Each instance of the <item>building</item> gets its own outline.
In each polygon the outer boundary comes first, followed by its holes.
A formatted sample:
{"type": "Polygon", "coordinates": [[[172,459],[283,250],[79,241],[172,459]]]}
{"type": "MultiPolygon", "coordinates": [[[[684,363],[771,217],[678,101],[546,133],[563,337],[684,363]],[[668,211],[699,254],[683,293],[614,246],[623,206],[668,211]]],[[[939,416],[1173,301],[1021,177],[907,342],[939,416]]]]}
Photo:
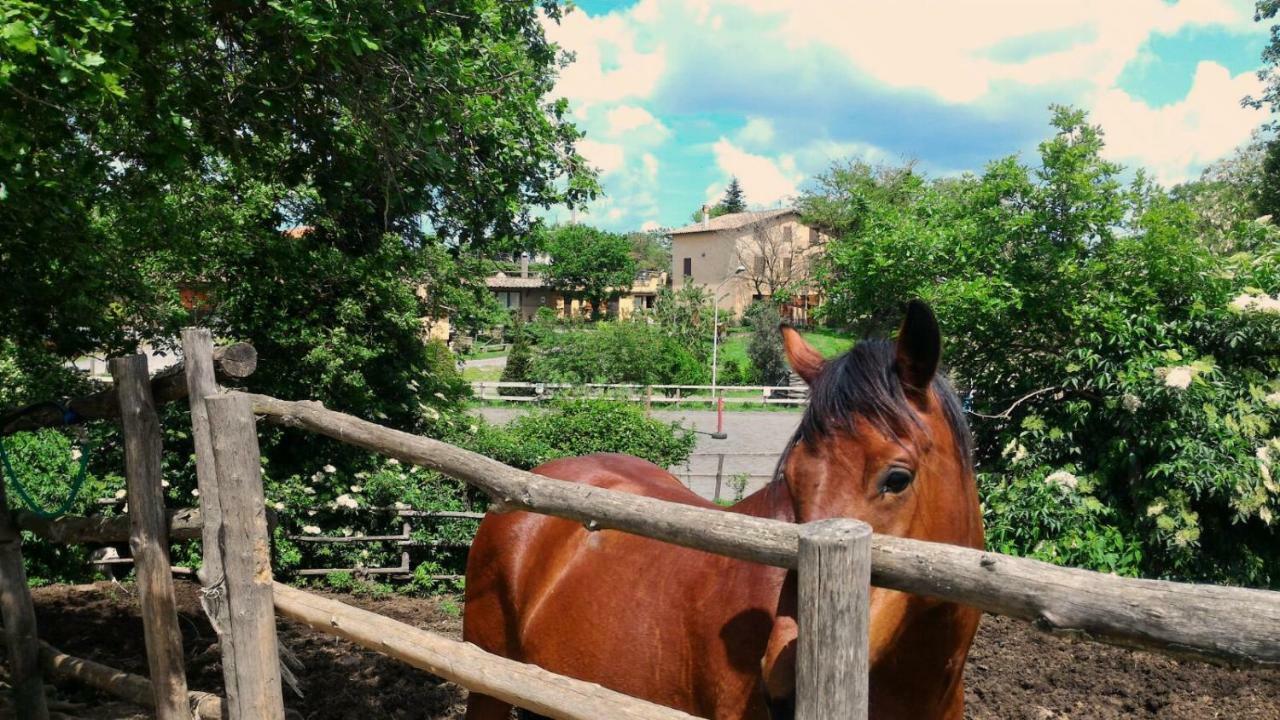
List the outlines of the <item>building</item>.
{"type": "Polygon", "coordinates": [[[785,292],[789,301],[781,308],[785,317],[794,322],[807,322],[810,311],[820,303],[821,297],[813,278],[814,259],[821,253],[826,237],[814,229],[801,223],[799,213],[792,208],[727,214],[712,218],[703,205],[702,221],[669,231],[672,249],[672,286],[676,290],[688,283],[699,285],[716,294],[719,307],[732,316],[739,317],[753,301],[785,292]]]}
{"type": "MultiPolygon", "coordinates": [[[[591,304],[576,298],[569,298],[549,287],[542,275],[529,269],[529,259],[526,253],[520,260],[519,274],[496,273],[486,278],[486,284],[500,305],[513,312],[517,311],[526,319],[532,319],[541,307],[548,307],[556,311],[558,317],[588,317],[591,312],[591,304]]],[[[638,274],[632,286],[618,298],[610,302],[606,312],[610,317],[626,317],[636,310],[652,309],[658,291],[668,285],[668,273],[644,271],[638,274]]]]}

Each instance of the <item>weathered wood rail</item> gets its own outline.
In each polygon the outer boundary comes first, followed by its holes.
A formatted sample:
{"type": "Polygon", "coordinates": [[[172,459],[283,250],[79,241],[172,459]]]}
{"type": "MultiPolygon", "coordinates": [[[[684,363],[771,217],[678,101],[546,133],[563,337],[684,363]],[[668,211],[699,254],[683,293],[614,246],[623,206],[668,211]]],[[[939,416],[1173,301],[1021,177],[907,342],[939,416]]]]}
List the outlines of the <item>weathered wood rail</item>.
{"type": "MultiPolygon", "coordinates": [[[[871,542],[871,583],[877,586],[938,598],[1033,622],[1042,631],[1229,664],[1280,666],[1280,592],[1124,578],[960,547],[878,535],[871,542]]],[[[799,525],[683,505],[542,477],[440,441],[404,433],[328,409],[315,402],[281,400],[261,395],[251,395],[255,411],[281,424],[298,427],[462,479],[490,494],[499,510],[526,510],[583,522],[591,529],[616,529],[741,559],[793,569],[798,567],[799,525]]]]}

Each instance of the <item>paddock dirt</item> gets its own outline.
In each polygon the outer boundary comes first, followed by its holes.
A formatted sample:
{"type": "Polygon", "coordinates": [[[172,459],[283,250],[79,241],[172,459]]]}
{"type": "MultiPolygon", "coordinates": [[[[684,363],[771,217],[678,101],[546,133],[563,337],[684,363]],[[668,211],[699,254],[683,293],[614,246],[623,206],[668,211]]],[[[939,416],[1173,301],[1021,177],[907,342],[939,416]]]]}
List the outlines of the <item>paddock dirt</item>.
{"type": "MultiPolygon", "coordinates": [[[[1042,635],[1022,623],[989,616],[984,619],[966,669],[968,718],[978,719],[1004,718],[1043,720],[1136,718],[1280,720],[1280,671],[1239,671],[1092,644],[1076,643],[1042,635]]],[[[287,622],[280,624],[284,642],[296,652],[307,668],[301,674],[305,697],[287,696],[291,717],[308,720],[460,718],[466,691],[376,654],[287,622]]],[[[84,586],[54,586],[34,590],[40,634],[66,652],[137,673],[145,673],[142,627],[132,586],[102,583],[84,586]]],[[[193,583],[178,583],[180,618],[189,670],[191,688],[220,693],[223,679],[212,632],[201,613],[193,583]]],[[[461,624],[457,604],[450,600],[392,597],[382,599],[341,597],[345,601],[417,626],[457,638],[461,624]]],[[[62,716],[87,720],[128,720],[150,717],[135,707],[115,702],[78,686],[59,682],[54,695],[62,716]]],[[[12,716],[2,705],[0,717],[12,716]]]]}

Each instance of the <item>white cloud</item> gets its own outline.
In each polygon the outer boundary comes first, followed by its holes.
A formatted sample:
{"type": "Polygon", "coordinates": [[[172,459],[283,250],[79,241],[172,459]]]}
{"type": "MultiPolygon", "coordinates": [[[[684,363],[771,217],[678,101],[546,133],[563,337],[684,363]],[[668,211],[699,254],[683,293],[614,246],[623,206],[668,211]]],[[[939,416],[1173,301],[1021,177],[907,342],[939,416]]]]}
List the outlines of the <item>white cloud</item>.
{"type": "Polygon", "coordinates": [[[777,37],[791,50],[820,44],[842,53],[857,70],[893,87],[924,90],[947,102],[970,103],[988,94],[996,82],[1009,81],[1034,85],[1049,82],[1084,82],[1099,88],[1111,85],[1153,31],[1168,34],[1190,26],[1214,24],[1241,27],[1250,21],[1250,4],[1241,0],[1184,0],[1172,5],[1162,0],[972,0],[962,3],[892,3],[879,0],[809,0],[800,4],[787,0],[743,0],[746,6],[776,19],[777,37]],[[1050,50],[1041,54],[1031,50],[1011,59],[999,59],[992,51],[1016,40],[1033,48],[1038,41],[1050,50]],[[1067,38],[1065,47],[1052,46],[1054,38],[1067,38]]]}
{"type": "MultiPolygon", "coordinates": [[[[804,176],[796,169],[795,157],[783,154],[776,159],[751,153],[735,145],[728,138],[721,137],[712,147],[717,165],[727,177],[737,177],[748,200],[752,205],[772,205],[789,200],[798,194],[798,186],[804,176]]],[[[726,183],[713,183],[707,190],[708,202],[718,201],[726,183]]]]}
{"type": "Polygon", "coordinates": [[[602,175],[607,175],[622,168],[625,158],[625,153],[622,145],[607,143],[585,138],[577,142],[577,148],[580,153],[591,165],[599,170],[602,175]]]}
{"type": "Polygon", "coordinates": [[[643,223],[640,227],[641,231],[648,232],[653,231],[661,229],[661,224],[654,220],[648,220],[643,223]]]}
{"type": "Polygon", "coordinates": [[[659,119],[654,117],[650,111],[635,105],[619,105],[608,110],[604,117],[608,125],[607,134],[613,137],[629,136],[633,138],[639,137],[641,141],[657,143],[664,141],[671,132],[659,119]]]}
{"type": "Polygon", "coordinates": [[[738,134],[738,139],[745,144],[757,146],[766,146],[773,141],[775,134],[774,124],[769,118],[757,117],[749,117],[747,122],[738,134]]]}
{"type": "Polygon", "coordinates": [[[666,69],[666,50],[661,44],[647,52],[638,48],[634,24],[635,15],[609,14],[594,17],[580,10],[566,13],[559,24],[546,20],[544,27],[547,38],[576,54],[576,61],[563,70],[556,85],[556,93],[580,105],[649,97],[666,69]]]}
{"type": "Polygon", "coordinates": [[[644,176],[649,182],[656,182],[659,169],[659,162],[655,156],[651,153],[645,153],[642,157],[644,176]]]}
{"type": "Polygon", "coordinates": [[[1108,156],[1126,163],[1151,169],[1158,181],[1168,184],[1190,179],[1204,165],[1226,154],[1247,139],[1263,117],[1260,111],[1239,107],[1240,97],[1261,92],[1261,83],[1251,71],[1232,77],[1227,69],[1215,62],[1199,62],[1191,89],[1185,98],[1173,104],[1154,108],[1116,88],[1103,91],[1093,102],[1092,121],[1099,123],[1105,130],[1108,156]]]}

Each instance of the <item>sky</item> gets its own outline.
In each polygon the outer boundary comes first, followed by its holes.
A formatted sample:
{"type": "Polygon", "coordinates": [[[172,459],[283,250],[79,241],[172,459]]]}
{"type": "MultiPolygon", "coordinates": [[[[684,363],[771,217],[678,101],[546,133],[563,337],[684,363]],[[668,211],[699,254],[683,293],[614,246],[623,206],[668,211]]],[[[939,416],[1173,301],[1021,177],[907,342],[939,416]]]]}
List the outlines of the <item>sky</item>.
{"type": "MultiPolygon", "coordinates": [[[[852,160],[891,164],[913,161],[932,177],[979,171],[991,160],[1015,153],[1034,163],[1037,144],[1049,135],[1050,103],[1086,108],[1105,132],[1108,156],[1170,185],[1196,176],[1209,163],[1233,151],[1267,118],[1266,112],[1241,107],[1241,98],[1262,91],[1256,73],[1269,30],[1254,20],[1252,0],[974,0],[905,3],[888,0],[581,0],[559,23],[546,21],[547,35],[577,58],[561,72],[553,94],[569,99],[572,119],[586,134],[578,149],[598,171],[604,195],[576,217],[578,221],[617,231],[681,226],[704,203],[718,201],[731,177],[738,177],[751,207],[783,207],[835,161],[852,160]]],[[[547,219],[568,222],[569,211],[557,208],[547,219]]]]}

